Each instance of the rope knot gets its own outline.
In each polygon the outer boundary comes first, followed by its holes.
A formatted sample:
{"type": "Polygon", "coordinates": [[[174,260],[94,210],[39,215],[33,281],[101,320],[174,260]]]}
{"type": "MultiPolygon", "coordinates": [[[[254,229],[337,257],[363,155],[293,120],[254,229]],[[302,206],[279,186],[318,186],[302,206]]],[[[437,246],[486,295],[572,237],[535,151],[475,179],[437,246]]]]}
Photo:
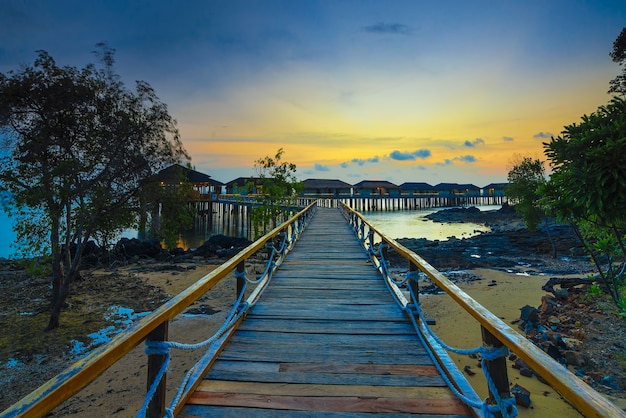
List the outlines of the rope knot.
{"type": "Polygon", "coordinates": [[[479,351],[481,358],[488,361],[492,361],[498,358],[503,357],[509,357],[510,352],[507,346],[502,346],[498,348],[490,347],[481,347],[479,351]]]}
{"type": "Polygon", "coordinates": [[[150,355],[165,355],[169,354],[170,349],[170,345],[165,341],[161,341],[145,340],[145,354],[150,355]]]}

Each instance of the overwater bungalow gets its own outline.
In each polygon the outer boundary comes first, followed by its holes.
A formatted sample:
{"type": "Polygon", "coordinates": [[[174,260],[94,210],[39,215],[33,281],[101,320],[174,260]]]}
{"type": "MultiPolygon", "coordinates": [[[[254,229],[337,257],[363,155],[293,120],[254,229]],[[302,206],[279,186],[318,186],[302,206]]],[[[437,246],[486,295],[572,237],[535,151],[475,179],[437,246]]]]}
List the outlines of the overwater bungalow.
{"type": "Polygon", "coordinates": [[[303,181],[303,187],[302,197],[322,198],[347,197],[352,195],[353,186],[340,180],[334,179],[307,179],[303,181]]]}
{"type": "Polygon", "coordinates": [[[173,186],[185,182],[191,183],[194,191],[198,192],[200,198],[212,196],[214,201],[216,196],[222,192],[223,183],[211,178],[211,176],[183,166],[179,164],[174,164],[162,170],[153,177],[164,186],[173,186]]]}
{"type": "Polygon", "coordinates": [[[437,195],[437,190],[433,186],[427,183],[421,182],[405,182],[399,186],[401,190],[401,196],[422,196],[437,195]]]}
{"type": "Polygon", "coordinates": [[[472,184],[445,183],[440,183],[433,187],[441,196],[451,195],[462,196],[476,196],[480,195],[480,188],[472,184]]]}
{"type": "Polygon", "coordinates": [[[481,191],[481,194],[485,196],[503,196],[504,194],[504,189],[509,185],[508,181],[507,183],[491,183],[483,187],[481,191]]]}
{"type": "Polygon", "coordinates": [[[388,181],[380,180],[364,180],[354,185],[354,190],[356,194],[362,197],[386,197],[400,196],[400,187],[388,181]]]}
{"type": "Polygon", "coordinates": [[[263,184],[266,178],[256,177],[240,177],[226,183],[226,194],[243,195],[254,195],[263,193],[263,184]]]}

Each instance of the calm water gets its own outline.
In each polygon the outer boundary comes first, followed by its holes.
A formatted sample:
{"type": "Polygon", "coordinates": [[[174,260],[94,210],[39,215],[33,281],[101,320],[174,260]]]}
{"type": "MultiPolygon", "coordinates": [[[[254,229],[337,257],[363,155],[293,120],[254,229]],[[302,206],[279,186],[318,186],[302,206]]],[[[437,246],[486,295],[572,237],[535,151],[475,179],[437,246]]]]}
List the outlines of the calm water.
{"type": "MultiPolygon", "coordinates": [[[[426,238],[432,240],[445,240],[449,237],[454,236],[460,238],[469,237],[483,231],[490,230],[483,225],[472,223],[444,224],[428,220],[423,217],[440,209],[430,210],[387,212],[366,212],[365,215],[370,222],[389,237],[394,239],[403,238],[426,238]]],[[[187,231],[182,235],[185,247],[196,248],[212,235],[218,234],[235,235],[242,227],[236,228],[230,227],[219,221],[215,221],[210,225],[200,222],[192,231],[187,231]]],[[[9,257],[14,251],[10,246],[16,237],[11,228],[11,221],[4,211],[0,211],[0,257],[9,257]]],[[[137,237],[137,231],[127,231],[122,235],[129,238],[137,237]]],[[[497,210],[500,206],[482,206],[480,210],[497,210]]]]}

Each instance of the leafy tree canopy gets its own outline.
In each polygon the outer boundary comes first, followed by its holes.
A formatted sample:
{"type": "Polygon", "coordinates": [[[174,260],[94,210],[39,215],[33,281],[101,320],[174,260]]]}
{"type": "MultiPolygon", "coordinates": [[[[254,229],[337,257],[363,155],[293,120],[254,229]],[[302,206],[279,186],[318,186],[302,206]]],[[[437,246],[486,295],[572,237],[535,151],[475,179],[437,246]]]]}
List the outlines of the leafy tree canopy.
{"type": "Polygon", "coordinates": [[[562,221],[571,222],[597,269],[603,287],[621,309],[626,313],[626,296],[622,296],[624,292],[624,274],[626,270],[626,214],[623,210],[626,206],[626,98],[614,97],[608,105],[599,107],[597,111],[588,116],[584,115],[581,123],[566,126],[561,135],[544,144],[545,152],[553,169],[550,180],[543,190],[544,201],[562,221]]]}
{"type": "Polygon", "coordinates": [[[180,140],[175,121],[147,83],[139,80],[133,89],[127,88],[113,69],[114,51],[101,43],[98,51],[100,62],[98,66],[90,64],[81,69],[68,66],[60,67],[46,51],[40,51],[33,65],[25,66],[19,71],[0,75],[0,129],[3,137],[0,172],[0,188],[11,193],[12,199],[10,212],[16,219],[17,236],[31,254],[35,251],[51,255],[52,295],[52,312],[48,329],[58,328],[60,311],[69,292],[69,286],[77,276],[82,254],[88,240],[99,234],[110,236],[112,232],[135,224],[140,205],[142,186],[147,179],[159,170],[173,163],[189,159],[180,140]]]}
{"type": "Polygon", "coordinates": [[[282,160],[284,151],[281,147],[276,153],[274,157],[267,156],[255,161],[255,168],[258,175],[263,181],[263,197],[258,205],[251,212],[252,220],[255,230],[255,235],[258,236],[267,231],[267,227],[276,225],[280,217],[285,215],[289,210],[289,206],[292,206],[292,200],[299,195],[303,188],[302,182],[298,181],[295,175],[296,171],[296,165],[282,160]]]}
{"type": "Polygon", "coordinates": [[[610,88],[608,93],[615,93],[623,95],[626,95],[626,27],[624,27],[614,42],[612,52],[609,54],[613,61],[623,67],[622,68],[622,73],[620,74],[614,79],[610,81],[610,88]]]}
{"type": "Polygon", "coordinates": [[[522,216],[528,228],[534,231],[545,216],[540,204],[540,200],[539,189],[546,183],[545,172],[543,161],[526,156],[524,157],[518,156],[513,163],[513,167],[508,174],[508,180],[509,184],[505,190],[505,193],[509,200],[515,203],[515,208],[522,216]]]}

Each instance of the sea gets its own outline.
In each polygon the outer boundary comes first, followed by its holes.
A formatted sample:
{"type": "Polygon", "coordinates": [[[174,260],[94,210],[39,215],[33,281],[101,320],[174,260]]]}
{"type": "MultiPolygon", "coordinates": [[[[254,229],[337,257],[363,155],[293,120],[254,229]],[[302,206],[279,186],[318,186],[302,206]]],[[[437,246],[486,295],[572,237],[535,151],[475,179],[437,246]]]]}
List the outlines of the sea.
{"type": "MultiPolygon", "coordinates": [[[[393,211],[372,211],[364,212],[364,216],[378,229],[390,238],[396,239],[405,238],[425,238],[431,240],[446,240],[450,237],[467,238],[480,233],[490,231],[485,225],[474,223],[442,223],[429,220],[425,216],[429,214],[446,208],[393,211]]],[[[181,234],[181,240],[180,245],[186,248],[194,248],[200,245],[211,236],[221,233],[225,233],[222,222],[214,221],[211,228],[205,224],[181,234]]],[[[0,210],[0,258],[9,258],[16,253],[12,245],[15,239],[15,234],[12,229],[12,220],[5,212],[0,210]]],[[[120,237],[135,238],[139,236],[139,232],[130,230],[123,233],[120,237]]],[[[500,206],[479,206],[479,210],[498,210],[500,206]]]]}

